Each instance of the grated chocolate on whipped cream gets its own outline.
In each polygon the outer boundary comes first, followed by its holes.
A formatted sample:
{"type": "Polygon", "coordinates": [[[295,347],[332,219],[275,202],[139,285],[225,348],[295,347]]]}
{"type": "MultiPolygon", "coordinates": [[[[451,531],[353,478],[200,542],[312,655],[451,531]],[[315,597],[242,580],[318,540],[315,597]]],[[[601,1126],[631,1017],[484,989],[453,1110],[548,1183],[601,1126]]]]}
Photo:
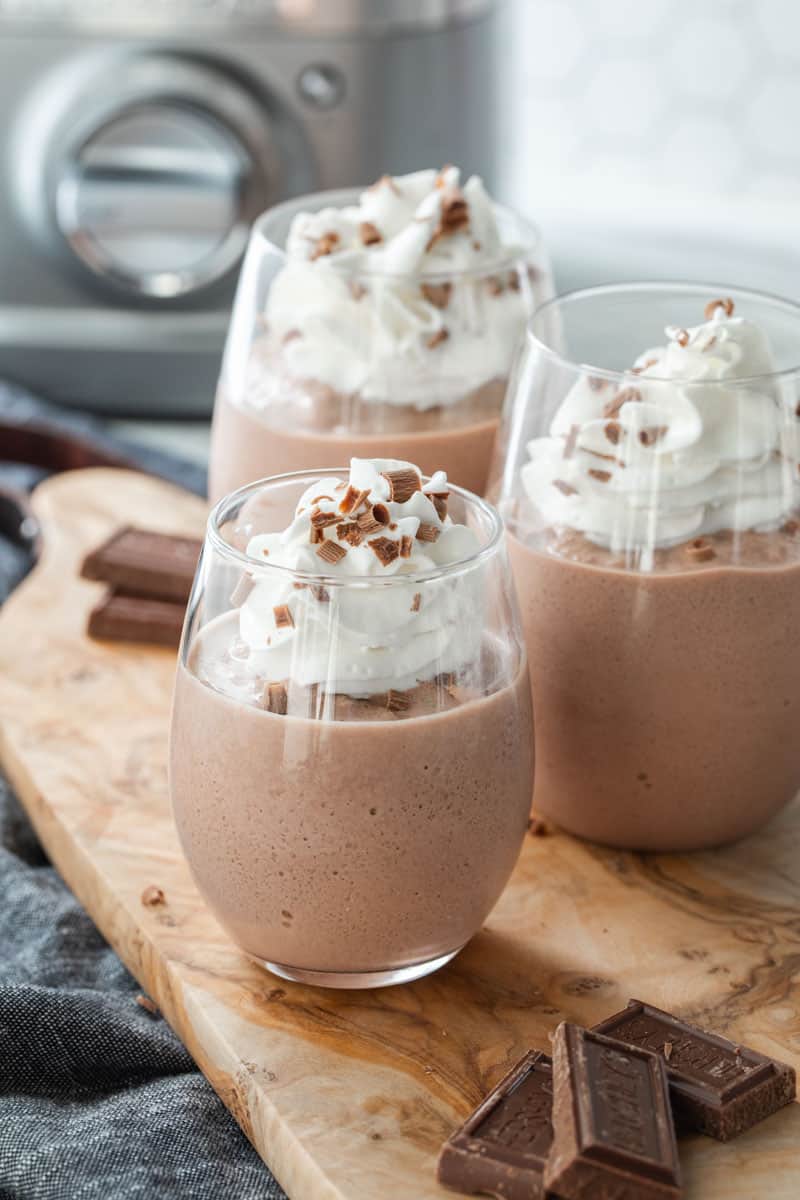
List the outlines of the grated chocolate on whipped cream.
{"type": "Polygon", "coordinates": [[[273,611],[275,619],[275,624],[278,629],[286,628],[294,628],[294,623],[291,611],[288,604],[281,604],[273,607],[273,611]]]}
{"type": "Polygon", "coordinates": [[[362,243],[366,246],[377,245],[383,241],[382,235],[376,225],[370,221],[362,221],[359,226],[359,236],[362,243]]]}
{"type": "Polygon", "coordinates": [[[729,318],[733,316],[735,308],[734,301],[729,297],[724,298],[717,298],[709,301],[706,305],[704,311],[704,316],[707,321],[711,320],[720,308],[724,312],[725,316],[729,318]]]}
{"type": "Polygon", "coordinates": [[[343,396],[358,396],[359,402],[410,406],[419,410],[458,405],[468,393],[506,377],[533,300],[527,288],[520,291],[518,278],[534,249],[505,243],[500,218],[480,179],[473,175],[462,184],[459,169],[449,165],[440,171],[422,170],[396,180],[386,176],[346,205],[296,214],[286,243],[286,263],[276,275],[267,299],[268,340],[290,378],[315,381],[343,396]],[[432,389],[430,351],[437,350],[437,382],[432,389]],[[483,305],[488,279],[495,280],[493,304],[483,305]],[[438,329],[444,309],[448,314],[447,329],[438,329]],[[284,341],[289,330],[302,335],[284,341]]]}
{"type": "Polygon", "coordinates": [[[409,468],[404,468],[396,471],[383,472],[382,476],[389,485],[389,500],[399,503],[404,503],[417,491],[421,490],[421,477],[415,469],[409,468]]]}
{"type": "Polygon", "coordinates": [[[420,288],[421,293],[426,301],[436,308],[443,309],[447,307],[454,286],[448,282],[444,282],[439,284],[423,283],[420,288]]]}
{"type": "Polygon", "coordinates": [[[790,416],[797,400],[778,371],[765,332],[745,317],[734,316],[733,302],[724,298],[708,302],[705,322],[694,327],[666,326],[666,344],[644,350],[627,374],[636,376],[635,386],[623,381],[605,404],[593,376],[581,373],[564,397],[551,422],[548,434],[527,443],[528,460],[521,469],[522,487],[535,508],[537,527],[559,531],[574,531],[651,571],[657,550],[686,545],[689,560],[707,561],[707,546],[694,541],[726,531],[770,532],[800,507],[800,440],[790,416]],[[604,487],[583,487],[587,475],[604,487]],[[606,467],[592,466],[595,459],[606,459],[606,467]]]}
{"type": "Polygon", "coordinates": [[[334,231],[330,231],[320,236],[316,241],[310,256],[311,261],[330,255],[334,252],[340,241],[340,237],[338,233],[334,231]]]}
{"type": "Polygon", "coordinates": [[[640,402],[642,397],[639,389],[632,387],[626,387],[619,390],[613,398],[603,409],[602,416],[609,418],[617,418],[624,404],[631,403],[640,402]]]}
{"type": "Polygon", "coordinates": [[[269,693],[267,683],[285,686],[302,710],[311,685],[356,701],[393,691],[404,692],[429,682],[444,669],[460,667],[478,653],[482,629],[481,606],[476,597],[477,578],[471,581],[460,572],[451,579],[435,569],[471,556],[477,547],[476,534],[447,515],[448,482],[442,471],[425,481],[413,464],[398,461],[353,459],[347,483],[328,476],[311,483],[297,503],[294,517],[283,532],[256,534],[247,545],[247,554],[262,565],[253,573],[253,587],[238,613],[239,635],[248,652],[237,658],[236,670],[255,677],[256,693],[271,712],[283,706],[281,686],[269,693]],[[293,571],[329,576],[335,587],[291,577],[293,571]],[[390,582],[378,591],[367,586],[369,577],[390,582]]]}
{"type": "Polygon", "coordinates": [[[400,554],[400,548],[397,542],[386,536],[383,536],[369,540],[368,544],[378,558],[382,565],[387,566],[393,562],[400,554]]]}
{"type": "Polygon", "coordinates": [[[327,563],[336,564],[344,558],[347,552],[347,548],[332,540],[326,540],[316,549],[317,556],[327,563]]]}

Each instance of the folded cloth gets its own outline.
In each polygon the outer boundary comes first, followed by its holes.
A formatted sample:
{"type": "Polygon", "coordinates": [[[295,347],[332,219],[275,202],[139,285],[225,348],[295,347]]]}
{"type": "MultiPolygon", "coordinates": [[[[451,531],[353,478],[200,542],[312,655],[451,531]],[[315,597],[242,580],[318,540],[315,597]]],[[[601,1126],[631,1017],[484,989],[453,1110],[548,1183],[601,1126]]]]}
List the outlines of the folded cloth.
{"type": "MultiPolygon", "coordinates": [[[[0,1200],[174,1200],[230,1197],[239,1200],[285,1200],[284,1194],[164,1020],[135,1002],[141,990],[48,862],[8,783],[0,777],[0,1200]]],[[[45,406],[20,389],[0,386],[0,420],[42,422],[95,440],[99,448],[117,448],[147,468],[201,492],[204,486],[203,471],[163,454],[119,445],[105,435],[101,422],[45,406]]],[[[0,537],[0,602],[31,565],[25,547],[0,537]]],[[[43,476],[42,470],[4,464],[0,439],[0,485],[23,490],[43,476]]]]}

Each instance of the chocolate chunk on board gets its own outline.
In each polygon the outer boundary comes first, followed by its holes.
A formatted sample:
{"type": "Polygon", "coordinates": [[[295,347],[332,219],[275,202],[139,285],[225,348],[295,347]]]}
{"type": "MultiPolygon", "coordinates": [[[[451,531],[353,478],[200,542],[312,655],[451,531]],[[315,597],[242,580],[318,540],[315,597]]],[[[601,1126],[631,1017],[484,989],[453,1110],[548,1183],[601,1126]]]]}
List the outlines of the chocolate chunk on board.
{"type": "Polygon", "coordinates": [[[104,582],[131,595],[186,602],[189,597],[202,543],[197,539],[169,535],[128,526],[120,529],[85,558],[81,570],[82,578],[104,582]]]}
{"type": "Polygon", "coordinates": [[[114,592],[106,595],[90,614],[87,632],[92,639],[143,643],[178,648],[180,641],[185,611],[184,604],[138,596],[130,596],[114,592]]]}
{"type": "Polygon", "coordinates": [[[524,1056],[444,1145],[439,1158],[437,1174],[440,1183],[461,1193],[490,1195],[503,1200],[539,1200],[544,1197],[543,1174],[545,1160],[551,1143],[552,1067],[550,1057],[539,1051],[531,1051],[524,1056]]]}
{"type": "Polygon", "coordinates": [[[637,1000],[631,1000],[626,1008],[595,1026],[596,1030],[630,1044],[647,1048],[663,1056],[666,1064],[673,1115],[680,1128],[692,1129],[723,1141],[730,1140],[793,1100],[796,1093],[796,1076],[793,1068],[715,1034],[706,1032],[663,1011],[637,1000]]]}
{"type": "Polygon", "coordinates": [[[680,1170],[663,1059],[649,1050],[627,1045],[569,1023],[561,1023],[555,1035],[553,1051],[553,1140],[544,1175],[545,1186],[563,1200],[677,1200],[682,1195],[680,1170]]]}

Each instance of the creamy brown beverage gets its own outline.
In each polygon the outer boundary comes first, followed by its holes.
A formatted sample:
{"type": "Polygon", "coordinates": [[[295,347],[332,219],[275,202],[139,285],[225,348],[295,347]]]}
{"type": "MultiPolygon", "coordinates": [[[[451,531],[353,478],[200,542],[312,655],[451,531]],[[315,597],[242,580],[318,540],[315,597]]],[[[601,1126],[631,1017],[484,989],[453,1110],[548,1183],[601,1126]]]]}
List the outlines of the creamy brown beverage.
{"type": "MultiPolygon", "coordinates": [[[[513,241],[479,179],[475,175],[462,184],[456,167],[393,178],[387,176],[343,206],[298,213],[290,225],[282,265],[270,283],[264,308],[252,329],[240,330],[235,312],[215,410],[209,485],[211,501],[254,479],[289,470],[338,465],[352,456],[371,457],[388,452],[398,459],[415,461],[426,474],[440,467],[467,489],[483,493],[510,366],[528,314],[536,302],[550,294],[549,271],[542,252],[513,241]]],[[[251,294],[257,242],[245,265],[238,309],[251,294]]],[[[536,234],[521,227],[513,231],[530,239],[536,234]]]]}
{"type": "Polygon", "coordinates": [[[800,532],[749,535],[747,567],[730,564],[731,535],[720,534],[665,552],[656,569],[641,577],[626,570],[616,557],[582,540],[541,552],[509,536],[510,555],[519,594],[534,691],[537,757],[535,808],[581,836],[623,847],[678,850],[723,844],[753,832],[796,795],[800,782],[800,642],[797,623],[800,612],[800,532]]]}
{"type": "MultiPolygon", "coordinates": [[[[335,467],[351,456],[373,458],[389,444],[397,458],[416,462],[426,475],[445,462],[447,474],[468,490],[483,494],[506,384],[504,379],[485,384],[475,395],[465,398],[457,414],[441,408],[426,411],[374,409],[362,414],[358,430],[347,431],[348,400],[335,395],[308,407],[303,426],[298,426],[297,412],[287,410],[283,421],[277,408],[266,415],[256,407],[235,404],[222,389],[217,398],[213,426],[213,451],[209,492],[212,502],[245,482],[286,471],[335,467]],[[331,413],[338,405],[339,415],[331,413]]],[[[319,386],[309,387],[318,396],[319,386]]]]}
{"type": "Polygon", "coordinates": [[[794,797],[800,787],[800,537],[799,417],[795,400],[767,378],[773,363],[762,331],[721,304],[710,304],[708,321],[693,330],[671,329],[669,345],[643,353],[627,383],[584,377],[571,389],[552,422],[549,435],[529,442],[522,498],[509,508],[509,544],[528,648],[536,719],[537,768],[534,807],[571,831],[615,846],[675,851],[722,844],[752,832],[794,797]]]}
{"type": "Polygon", "coordinates": [[[343,705],[343,719],[323,721],[273,713],[255,705],[245,705],[217,690],[213,682],[232,631],[224,626],[201,636],[190,664],[178,672],[175,699],[176,736],[172,772],[176,817],[184,849],[203,892],[219,920],[237,943],[258,960],[326,972],[383,971],[451,955],[469,940],[495,904],[513,868],[529,816],[530,701],[527,678],[485,697],[463,697],[453,688],[450,711],[426,712],[424,696],[401,715],[364,701],[343,705]]]}
{"type": "Polygon", "coordinates": [[[200,628],[178,670],[174,702],[170,778],[176,822],[186,855],[201,891],[230,935],[254,958],[291,978],[359,987],[358,974],[384,982],[420,964],[438,965],[456,953],[482,925],[512,871],[528,822],[532,781],[532,724],[529,680],[519,645],[504,644],[486,621],[483,565],[450,577],[446,571],[480,550],[476,533],[447,514],[449,484],[441,471],[425,484],[411,463],[353,460],[349,478],[317,477],[303,492],[287,530],[251,535],[246,554],[256,565],[234,608],[200,628]],[[304,569],[325,563],[331,579],[305,582],[304,569]],[[258,572],[267,561],[274,573],[258,572]]]}

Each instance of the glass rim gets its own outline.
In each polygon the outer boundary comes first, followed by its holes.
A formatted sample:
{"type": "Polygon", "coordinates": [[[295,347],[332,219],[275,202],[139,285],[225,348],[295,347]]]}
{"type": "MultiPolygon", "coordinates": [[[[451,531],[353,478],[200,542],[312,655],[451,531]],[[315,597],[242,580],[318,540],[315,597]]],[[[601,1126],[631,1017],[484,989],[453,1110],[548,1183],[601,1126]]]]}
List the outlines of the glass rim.
{"type": "MultiPolygon", "coordinates": [[[[443,269],[420,272],[392,272],[335,264],[335,257],[328,256],[321,261],[349,278],[369,278],[388,281],[419,280],[436,283],[449,282],[472,278],[487,278],[500,271],[509,269],[521,261],[526,261],[542,248],[542,238],[540,226],[514,209],[491,200],[492,211],[501,218],[517,223],[523,236],[521,241],[503,248],[508,252],[486,264],[460,269],[443,269]]],[[[281,219],[290,211],[301,212],[306,204],[312,210],[326,206],[319,201],[328,201],[331,207],[340,207],[359,198],[365,187],[348,188],[320,190],[289,199],[271,207],[258,216],[252,226],[250,242],[262,241],[286,262],[290,261],[287,253],[266,230],[270,223],[281,219]]]]}
{"type": "MultiPolygon", "coordinates": [[[[711,298],[734,295],[744,299],[751,299],[793,314],[797,319],[800,333],[800,303],[774,293],[732,284],[709,283],[683,280],[645,281],[622,281],[572,289],[550,298],[536,308],[526,324],[525,335],[526,342],[533,342],[538,350],[554,361],[578,371],[600,378],[628,384],[638,377],[633,369],[614,370],[575,360],[560,353],[548,344],[534,329],[534,325],[544,315],[556,311],[566,303],[627,293],[678,292],[695,292],[711,298]]],[[[648,375],[644,378],[647,383],[667,383],[673,386],[678,382],[689,385],[696,383],[706,387],[723,387],[727,389],[753,383],[786,379],[800,374],[800,336],[797,365],[770,372],[746,376],[711,379],[676,381],[675,377],[648,375]]]]}
{"type": "MultiPolygon", "coordinates": [[[[346,479],[350,467],[324,467],[291,472],[265,477],[247,484],[222,497],[213,507],[207,519],[205,541],[215,552],[254,575],[265,577],[289,577],[309,584],[330,587],[388,588],[429,581],[466,573],[494,556],[502,546],[505,526],[497,508],[481,497],[448,481],[448,491],[466,501],[489,521],[489,535],[487,541],[472,554],[451,563],[442,564],[426,571],[399,573],[383,578],[376,575],[336,575],[300,570],[279,564],[259,561],[227,542],[221,534],[220,517],[223,511],[228,509],[272,485],[293,482],[313,482],[328,475],[340,474],[346,479]]],[[[423,484],[431,478],[422,474],[423,484]]]]}

